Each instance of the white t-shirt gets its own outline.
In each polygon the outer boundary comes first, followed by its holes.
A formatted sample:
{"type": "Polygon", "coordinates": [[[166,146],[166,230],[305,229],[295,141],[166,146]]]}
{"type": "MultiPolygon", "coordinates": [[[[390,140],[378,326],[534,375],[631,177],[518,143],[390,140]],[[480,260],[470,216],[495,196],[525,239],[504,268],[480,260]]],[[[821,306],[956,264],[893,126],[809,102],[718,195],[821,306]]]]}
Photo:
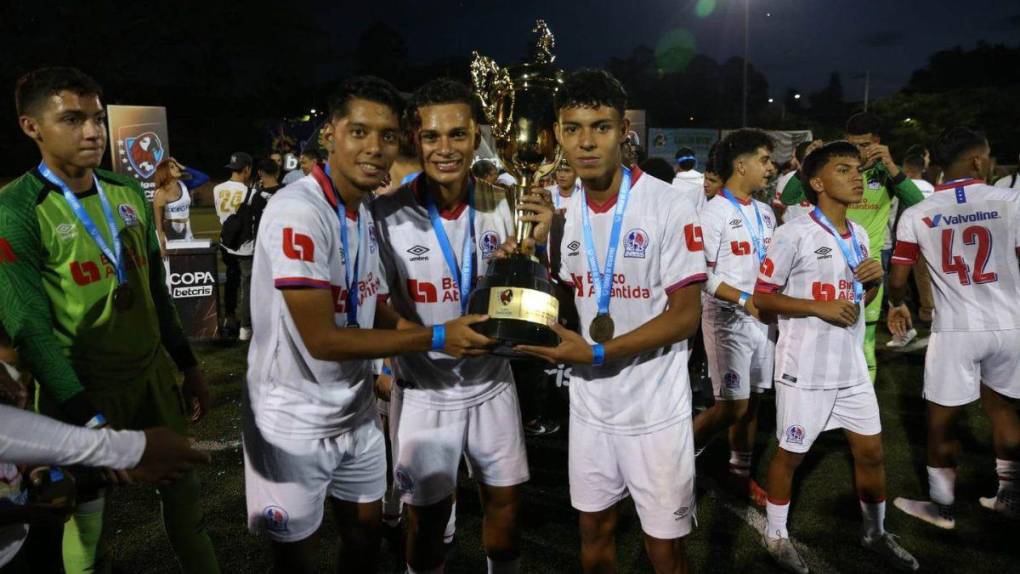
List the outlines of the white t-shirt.
{"type": "MultiPolygon", "coordinates": [[[[623,219],[615,264],[610,310],[617,337],[634,330],[666,310],[669,294],[690,284],[707,280],[701,234],[697,212],[690,202],[678,200],[675,187],[632,169],[633,184],[623,219]]],[[[687,371],[688,351],[686,340],[623,360],[607,361],[603,366],[573,365],[570,388],[570,415],[582,423],[612,434],[634,435],[650,433],[691,416],[691,397],[687,371]]],[[[598,262],[604,269],[617,195],[603,205],[588,203],[584,194],[575,194],[568,199],[563,237],[559,246],[561,263],[559,277],[574,288],[582,336],[591,341],[588,330],[598,311],[597,291],[593,279],[602,270],[589,270],[581,210],[588,209],[598,262]]]]}
{"type": "MultiPolygon", "coordinates": [[[[871,380],[863,351],[865,329],[864,304],[862,299],[858,321],[850,327],[838,327],[816,317],[779,317],[775,364],[775,381],[803,389],[836,389],[849,387],[871,380]]],[[[815,219],[813,213],[788,222],[776,230],[767,257],[760,270],[755,291],[766,293],[778,293],[798,299],[831,300],[854,300],[853,274],[846,262],[835,237],[815,219]]],[[[848,220],[864,257],[868,257],[868,237],[864,228],[848,220]]]]}
{"type": "Polygon", "coordinates": [[[579,178],[577,178],[574,183],[573,190],[570,195],[571,196],[564,197],[558,185],[554,184],[546,188],[550,192],[555,210],[559,210],[564,208],[566,200],[574,195],[582,192],[582,185],[579,178]]]}
{"type": "Polygon", "coordinates": [[[1020,190],[1020,176],[1016,176],[1011,174],[998,179],[994,184],[994,187],[1020,190]]]}
{"type": "Polygon", "coordinates": [[[896,264],[913,264],[923,253],[935,288],[935,311],[932,331],[990,331],[1020,328],[1020,274],[1017,251],[1020,246],[1020,196],[1010,189],[988,186],[979,180],[972,179],[940,185],[931,197],[907,209],[900,220],[896,249],[892,261],[896,264]]]}
{"type": "Polygon", "coordinates": [[[691,201],[699,213],[703,208],[707,200],[704,189],[704,175],[700,172],[692,169],[690,170],[676,173],[672,182],[673,187],[681,191],[684,196],[691,201]]]}
{"type": "MultiPolygon", "coordinates": [[[[377,198],[372,204],[392,306],[403,317],[427,326],[445,323],[462,315],[459,292],[456,281],[447,264],[426,208],[422,175],[388,195],[377,198]]],[[[394,373],[403,383],[403,402],[434,410],[458,410],[482,403],[505,389],[513,380],[508,361],[495,356],[454,358],[440,352],[402,354],[394,358],[394,373]]],[[[477,181],[474,192],[474,273],[477,278],[483,276],[490,258],[502,243],[514,233],[509,205],[502,189],[477,181]]],[[[459,267],[468,230],[469,209],[466,203],[450,211],[440,211],[442,223],[459,267]]]]}
{"type": "MultiPolygon", "coordinates": [[[[248,355],[247,396],[260,431],[283,438],[327,438],[354,429],[374,406],[372,360],[323,361],[312,357],[294,324],[281,290],[289,288],[329,289],[334,299],[334,324],[339,327],[347,327],[347,287],[344,254],[333,192],[325,175],[317,168],[312,177],[307,177],[278,191],[268,204],[260,223],[252,270],[251,298],[260,308],[252,313],[252,340],[248,355]]],[[[373,328],[377,299],[387,293],[369,208],[362,203],[356,213],[348,211],[345,215],[351,262],[358,261],[358,296],[357,323],[366,328],[373,328]]]]}
{"type": "MultiPolygon", "coordinates": [[[[752,294],[757,279],[760,260],[750,231],[745,227],[745,221],[752,226],[755,234],[759,233],[755,206],[761,217],[762,237],[766,250],[771,243],[776,221],[774,213],[768,205],[749,197],[747,203],[737,200],[741,205],[739,214],[734,205],[721,192],[708,201],[700,213],[700,217],[704,240],[705,255],[709,278],[704,291],[713,296],[720,283],[724,282],[741,291],[752,294]]],[[[729,308],[739,307],[711,296],[705,298],[706,304],[729,308]]]]}
{"type": "Polygon", "coordinates": [[[931,183],[926,180],[922,179],[912,179],[911,181],[916,185],[921,192],[925,199],[929,197],[935,192],[935,187],[931,183]]]}
{"type": "Polygon", "coordinates": [[[780,175],[777,181],[774,199],[775,204],[781,205],[784,209],[783,214],[781,219],[784,224],[802,215],[808,214],[814,207],[811,202],[804,198],[797,204],[793,205],[786,205],[782,203],[781,196],[783,191],[792,178],[798,174],[795,170],[787,173],[780,175]]]}

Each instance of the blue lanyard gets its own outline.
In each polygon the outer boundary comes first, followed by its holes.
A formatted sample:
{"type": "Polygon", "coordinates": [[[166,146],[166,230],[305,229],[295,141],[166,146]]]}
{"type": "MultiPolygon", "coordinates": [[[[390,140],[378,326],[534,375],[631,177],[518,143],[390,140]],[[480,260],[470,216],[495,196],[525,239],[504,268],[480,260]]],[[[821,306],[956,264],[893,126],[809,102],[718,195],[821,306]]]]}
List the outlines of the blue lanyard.
{"type": "Polygon", "coordinates": [[[127,283],[127,278],[124,263],[122,246],[111,206],[103,191],[98,179],[93,172],[93,178],[105,217],[113,245],[112,250],[77,197],[67,184],[52,172],[44,162],[40,162],[38,170],[47,181],[60,188],[66,201],[76,216],[102,252],[114,266],[116,273],[118,285],[123,285],[127,283]]]}
{"type": "Polygon", "coordinates": [[[614,216],[609,240],[607,257],[604,270],[600,270],[595,250],[589,214],[589,209],[586,204],[582,209],[582,222],[589,268],[595,280],[599,316],[608,314],[612,288],[613,274],[621,229],[624,214],[631,189],[631,170],[623,167],[623,176],[614,212],[614,216]]]}
{"type": "Polygon", "coordinates": [[[732,204],[740,216],[745,228],[753,243],[760,264],[763,263],[766,255],[766,249],[764,243],[765,230],[760,212],[753,198],[750,200],[756,216],[757,224],[757,234],[756,234],[741,207],[740,203],[727,188],[722,189],[723,196],[732,204]]]}
{"type": "Polygon", "coordinates": [[[345,282],[347,289],[347,296],[346,307],[348,327],[358,327],[357,312],[360,299],[359,294],[359,264],[363,254],[366,250],[365,240],[368,236],[367,230],[363,229],[365,225],[365,216],[359,213],[358,222],[358,251],[352,265],[350,254],[348,234],[346,219],[346,206],[338,190],[334,187],[337,203],[336,209],[339,221],[339,228],[344,257],[343,258],[345,269],[345,282]]]}
{"type": "MultiPolygon", "coordinates": [[[[864,258],[851,223],[847,220],[847,226],[851,236],[849,246],[827,217],[818,207],[815,207],[812,213],[817,221],[828,231],[832,234],[836,241],[844,259],[851,271],[855,270],[864,258]]],[[[853,280],[854,288],[855,303],[860,303],[863,298],[863,285],[855,278],[853,280]]]]}
{"type": "Polygon", "coordinates": [[[458,287],[462,314],[467,310],[468,299],[474,278],[474,258],[473,254],[474,240],[474,181],[469,179],[467,194],[468,202],[468,226],[463,243],[460,270],[458,275],[458,267],[450,240],[443,227],[440,215],[434,199],[427,189],[425,193],[426,204],[433,229],[451,274],[458,287]]]}

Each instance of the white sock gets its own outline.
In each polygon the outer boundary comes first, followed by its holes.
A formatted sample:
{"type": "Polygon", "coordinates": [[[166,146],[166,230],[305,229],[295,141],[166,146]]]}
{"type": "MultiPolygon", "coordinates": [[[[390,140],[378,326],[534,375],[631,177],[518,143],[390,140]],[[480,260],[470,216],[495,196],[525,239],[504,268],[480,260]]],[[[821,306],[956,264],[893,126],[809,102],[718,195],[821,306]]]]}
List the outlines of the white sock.
{"type": "Polygon", "coordinates": [[[508,561],[494,561],[490,558],[487,557],[488,574],[518,574],[520,569],[520,559],[516,558],[508,561]]]}
{"type": "Polygon", "coordinates": [[[881,536],[885,533],[884,527],[884,523],[886,504],[885,500],[877,503],[871,503],[867,502],[862,499],[860,503],[862,513],[863,527],[864,534],[869,538],[873,538],[881,536]]]}
{"type": "Polygon", "coordinates": [[[749,478],[752,456],[752,451],[741,451],[731,450],[729,462],[729,469],[731,473],[744,478],[749,478]]]}
{"type": "Polygon", "coordinates": [[[444,543],[448,544],[452,542],[454,538],[456,530],[456,501],[454,501],[451,507],[450,515],[444,534],[444,543]]]}
{"type": "Polygon", "coordinates": [[[787,521],[789,509],[789,501],[783,504],[777,504],[768,499],[766,503],[767,525],[766,535],[770,538],[788,538],[789,536],[787,529],[787,521]]]}
{"type": "Polygon", "coordinates": [[[949,506],[953,504],[955,500],[954,489],[955,485],[956,469],[951,467],[941,468],[927,466],[927,470],[929,482],[930,498],[936,503],[945,506],[949,506]]]}
{"type": "Polygon", "coordinates": [[[440,565],[434,568],[428,569],[421,569],[417,570],[413,568],[408,563],[406,574],[443,574],[444,570],[444,564],[440,564],[440,565]]]}
{"type": "Polygon", "coordinates": [[[998,492],[1012,491],[1020,488],[1020,461],[1014,461],[996,458],[996,472],[998,477],[999,485],[998,492]]]}

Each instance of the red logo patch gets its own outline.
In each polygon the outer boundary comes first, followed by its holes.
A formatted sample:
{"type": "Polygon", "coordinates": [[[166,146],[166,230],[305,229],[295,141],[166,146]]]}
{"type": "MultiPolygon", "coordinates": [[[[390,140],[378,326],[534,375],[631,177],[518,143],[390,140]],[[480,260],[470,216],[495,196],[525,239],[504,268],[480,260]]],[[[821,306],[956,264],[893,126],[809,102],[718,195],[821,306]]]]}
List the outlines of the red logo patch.
{"type": "Polygon", "coordinates": [[[703,240],[703,233],[701,227],[693,224],[687,224],[684,228],[685,238],[687,249],[692,252],[697,251],[703,251],[704,247],[703,240]]]}
{"type": "Polygon", "coordinates": [[[295,233],[292,228],[285,228],[283,234],[283,251],[285,256],[291,259],[312,262],[314,258],[315,245],[311,237],[299,233],[295,233]]]}
{"type": "Polygon", "coordinates": [[[760,272],[766,276],[772,278],[775,268],[774,263],[770,258],[766,258],[763,262],[760,268],[760,272]]]}
{"type": "Polygon", "coordinates": [[[70,269],[72,278],[78,286],[84,286],[98,281],[101,277],[100,271],[98,265],[92,261],[86,261],[84,262],[70,262],[70,269]]]}

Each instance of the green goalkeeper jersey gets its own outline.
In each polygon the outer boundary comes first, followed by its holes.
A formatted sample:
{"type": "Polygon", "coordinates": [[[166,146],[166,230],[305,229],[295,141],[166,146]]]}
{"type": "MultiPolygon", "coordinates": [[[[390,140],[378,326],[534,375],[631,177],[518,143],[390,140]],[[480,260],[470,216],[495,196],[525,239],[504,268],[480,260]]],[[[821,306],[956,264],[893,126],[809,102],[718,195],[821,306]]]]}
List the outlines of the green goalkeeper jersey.
{"type": "MultiPolygon", "coordinates": [[[[94,171],[111,208],[121,242],[128,287],[134,292],[130,307],[118,311],[113,304],[113,294],[118,285],[115,269],[74,213],[60,190],[33,169],[0,190],[0,320],[45,393],[64,407],[68,419],[82,424],[95,414],[87,395],[88,389],[107,390],[133,381],[150,365],[164,346],[181,369],[196,364],[167,290],[151,210],[141,189],[131,179],[101,170],[94,171]]],[[[76,195],[108,245],[112,245],[107,222],[96,188],[76,195]]]]}

